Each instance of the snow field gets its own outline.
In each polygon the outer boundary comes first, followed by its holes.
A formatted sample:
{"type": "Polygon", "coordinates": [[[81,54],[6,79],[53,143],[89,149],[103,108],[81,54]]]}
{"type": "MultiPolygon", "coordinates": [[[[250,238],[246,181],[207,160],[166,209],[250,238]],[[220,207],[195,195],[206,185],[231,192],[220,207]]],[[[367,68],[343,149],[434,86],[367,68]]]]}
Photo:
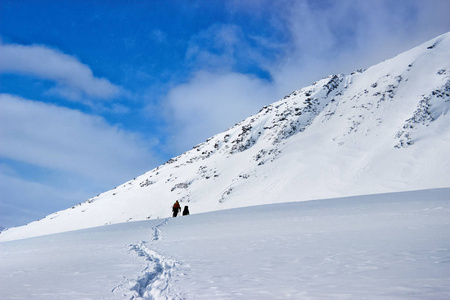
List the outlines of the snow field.
{"type": "Polygon", "coordinates": [[[450,198],[447,189],[445,194],[439,191],[392,194],[253,207],[201,215],[188,228],[183,228],[184,220],[177,220],[178,224],[173,223],[163,232],[169,242],[158,245],[159,250],[168,253],[183,261],[182,268],[187,264],[189,268],[183,272],[189,275],[174,277],[174,284],[182,289],[186,299],[446,299],[450,294],[450,241],[448,237],[450,232],[450,198]],[[194,240],[190,240],[186,230],[199,233],[194,240]]]}
{"type": "Polygon", "coordinates": [[[0,299],[449,299],[450,292],[450,188],[419,191],[268,205],[227,210],[184,217],[126,223],[40,237],[0,243],[0,299]]]}

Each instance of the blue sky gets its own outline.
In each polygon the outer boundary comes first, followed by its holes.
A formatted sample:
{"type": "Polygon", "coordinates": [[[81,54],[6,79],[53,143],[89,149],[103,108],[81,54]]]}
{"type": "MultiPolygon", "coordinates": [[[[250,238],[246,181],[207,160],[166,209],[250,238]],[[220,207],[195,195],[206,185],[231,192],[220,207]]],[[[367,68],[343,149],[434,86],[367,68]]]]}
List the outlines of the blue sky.
{"type": "Polygon", "coordinates": [[[0,226],[8,227],[21,225],[88,199],[143,173],[186,151],[211,136],[222,131],[288,94],[330,74],[351,72],[380,62],[450,30],[450,2],[445,0],[355,1],[270,1],[266,0],[232,1],[17,1],[1,0],[0,8],[0,226]]]}

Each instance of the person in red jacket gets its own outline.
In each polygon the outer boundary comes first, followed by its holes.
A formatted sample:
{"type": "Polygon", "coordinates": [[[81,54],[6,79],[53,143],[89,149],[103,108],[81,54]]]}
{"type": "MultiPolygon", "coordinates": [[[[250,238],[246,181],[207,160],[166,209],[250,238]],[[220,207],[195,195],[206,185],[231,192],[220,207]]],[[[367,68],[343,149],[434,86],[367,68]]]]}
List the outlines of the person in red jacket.
{"type": "Polygon", "coordinates": [[[173,217],[176,217],[177,216],[179,211],[181,211],[181,207],[178,201],[176,201],[175,204],[174,204],[172,209],[173,213],[173,217]]]}

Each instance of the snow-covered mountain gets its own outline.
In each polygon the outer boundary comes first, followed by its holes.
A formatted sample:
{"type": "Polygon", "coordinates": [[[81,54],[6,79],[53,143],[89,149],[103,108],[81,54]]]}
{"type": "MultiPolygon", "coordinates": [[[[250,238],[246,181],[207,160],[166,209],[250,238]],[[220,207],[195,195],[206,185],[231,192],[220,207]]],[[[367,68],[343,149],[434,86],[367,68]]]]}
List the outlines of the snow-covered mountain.
{"type": "Polygon", "coordinates": [[[448,113],[450,106],[450,32],[366,70],[360,70],[350,75],[333,75],[292,93],[281,100],[263,108],[257,113],[224,132],[216,135],[191,150],[144,174],[113,189],[66,210],[54,213],[39,221],[3,232],[0,236],[0,240],[7,240],[123,222],[159,218],[170,216],[172,203],[178,200],[182,205],[188,205],[191,213],[195,213],[262,204],[299,201],[389,192],[449,187],[450,179],[450,119],[448,113]]]}

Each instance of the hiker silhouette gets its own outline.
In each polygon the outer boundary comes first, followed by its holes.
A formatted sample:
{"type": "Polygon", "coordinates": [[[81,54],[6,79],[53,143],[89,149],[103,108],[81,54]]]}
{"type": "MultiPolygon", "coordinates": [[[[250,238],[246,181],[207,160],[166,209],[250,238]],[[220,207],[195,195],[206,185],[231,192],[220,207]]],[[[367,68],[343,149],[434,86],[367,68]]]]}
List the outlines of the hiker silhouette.
{"type": "Polygon", "coordinates": [[[191,214],[189,212],[188,206],[184,206],[184,209],[182,215],[183,213],[183,216],[191,214]]]}
{"type": "Polygon", "coordinates": [[[177,217],[178,213],[179,212],[181,211],[181,207],[178,201],[176,201],[172,208],[173,213],[173,217],[177,217]]]}

